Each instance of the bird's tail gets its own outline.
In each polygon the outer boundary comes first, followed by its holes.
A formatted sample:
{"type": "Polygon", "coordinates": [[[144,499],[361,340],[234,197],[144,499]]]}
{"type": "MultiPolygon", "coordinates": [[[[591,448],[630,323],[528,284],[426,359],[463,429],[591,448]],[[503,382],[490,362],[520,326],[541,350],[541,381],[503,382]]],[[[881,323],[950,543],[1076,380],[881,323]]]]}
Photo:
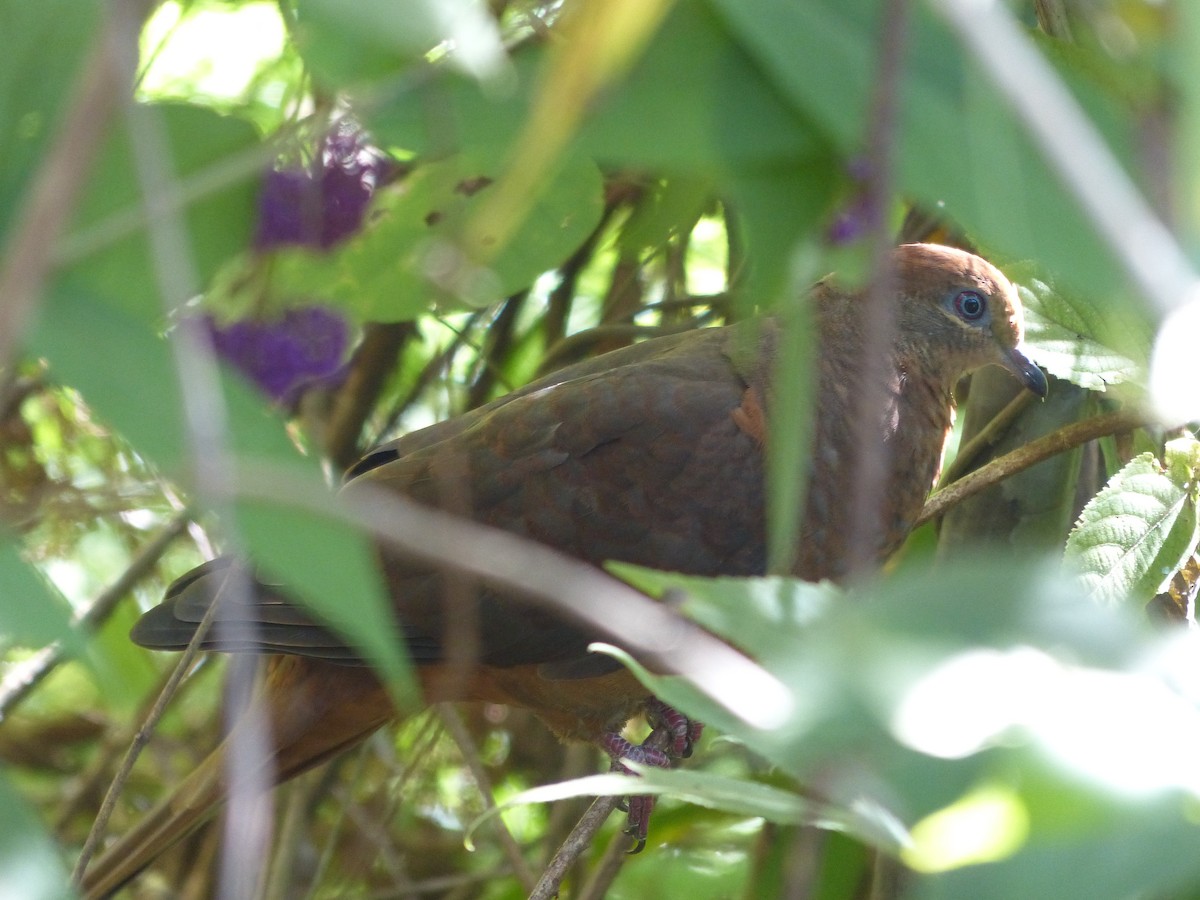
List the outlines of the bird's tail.
{"type": "MultiPolygon", "coordinates": [[[[366,671],[335,667],[338,678],[329,678],[331,664],[282,656],[269,677],[262,699],[270,717],[273,749],[264,755],[267,783],[273,785],[296,775],[358,743],[395,714],[383,689],[366,671]]],[[[82,876],[81,895],[88,900],[109,896],[137,876],[162,853],[212,817],[225,800],[228,782],[226,771],[227,750],[236,735],[231,735],[164,799],[93,861],[82,876]]]]}
{"type": "Polygon", "coordinates": [[[132,828],[94,860],[84,874],[81,885],[81,895],[86,898],[108,897],[138,875],[164,851],[182,839],[211,817],[222,801],[224,794],[224,755],[223,746],[209,756],[171,794],[164,798],[132,828]]]}

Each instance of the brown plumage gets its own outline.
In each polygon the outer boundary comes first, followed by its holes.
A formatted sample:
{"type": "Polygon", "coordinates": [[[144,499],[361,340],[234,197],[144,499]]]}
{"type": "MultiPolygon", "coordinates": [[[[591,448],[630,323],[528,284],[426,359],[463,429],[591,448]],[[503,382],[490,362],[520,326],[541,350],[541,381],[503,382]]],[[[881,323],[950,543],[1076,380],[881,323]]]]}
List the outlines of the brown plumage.
{"type": "MultiPolygon", "coordinates": [[[[471,413],[400,438],[370,453],[349,472],[349,483],[372,483],[549,544],[595,565],[613,559],[700,575],[761,575],[766,563],[763,451],[772,407],[789,402],[786,388],[772,383],[779,327],[768,320],[652,340],[575,365],[471,413]]],[[[978,257],[942,246],[908,245],[895,250],[895,332],[886,371],[884,415],[875,432],[886,464],[876,547],[847,540],[851,523],[846,494],[858,459],[848,392],[858,376],[865,336],[853,307],[863,299],[824,280],[811,291],[818,331],[819,379],[807,506],[799,529],[795,574],[805,579],[840,578],[863,559],[880,562],[901,545],[940,468],[942,449],[953,416],[952,387],[961,374],[990,363],[1006,367],[1032,391],[1045,394],[1045,376],[1021,353],[1022,315],[1017,293],[1000,272],[978,257]]],[[[477,592],[479,658],[467,672],[447,670],[441,641],[447,630],[443,577],[384,549],[380,555],[398,618],[428,699],[488,700],[533,708],[560,736],[612,745],[610,736],[648,701],[644,687],[607,657],[586,653],[592,635],[545,612],[530,610],[493,589],[477,592]]],[[[367,669],[354,666],[354,651],[275,591],[261,587],[258,641],[254,647],[224,645],[210,636],[208,648],[279,653],[268,676],[263,701],[273,724],[278,778],[289,777],[362,738],[393,716],[386,696],[367,669]]],[[[223,796],[218,752],[89,871],[84,885],[92,896],[114,890],[208,814],[223,796]]],[[[182,577],[133,632],[144,646],[175,650],[187,644],[227,564],[218,560],[182,577]]]]}

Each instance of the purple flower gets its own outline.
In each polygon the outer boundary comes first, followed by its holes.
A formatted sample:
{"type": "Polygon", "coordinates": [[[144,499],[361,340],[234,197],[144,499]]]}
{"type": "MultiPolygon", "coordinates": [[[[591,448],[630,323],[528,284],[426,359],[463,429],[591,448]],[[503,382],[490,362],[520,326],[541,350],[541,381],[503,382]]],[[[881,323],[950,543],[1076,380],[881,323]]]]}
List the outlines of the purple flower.
{"type": "Polygon", "coordinates": [[[332,384],[340,380],[342,365],[349,339],[348,326],[340,314],[326,307],[311,306],[291,309],[278,320],[245,319],[221,327],[209,316],[206,322],[216,352],[273,399],[286,405],[294,403],[302,389],[318,383],[332,384]]]}
{"type": "Polygon", "coordinates": [[[826,240],[834,246],[843,246],[853,243],[866,234],[873,219],[870,199],[867,193],[867,183],[870,173],[870,164],[867,158],[859,156],[849,160],[846,166],[846,173],[855,187],[853,193],[840,209],[826,231],[826,240]]]}
{"type": "Polygon", "coordinates": [[[319,156],[310,167],[274,170],[266,175],[259,199],[258,224],[254,243],[258,250],[269,250],[288,244],[328,249],[360,228],[375,186],[389,173],[390,165],[385,156],[367,145],[365,134],[349,123],[342,123],[322,141],[319,156]]]}

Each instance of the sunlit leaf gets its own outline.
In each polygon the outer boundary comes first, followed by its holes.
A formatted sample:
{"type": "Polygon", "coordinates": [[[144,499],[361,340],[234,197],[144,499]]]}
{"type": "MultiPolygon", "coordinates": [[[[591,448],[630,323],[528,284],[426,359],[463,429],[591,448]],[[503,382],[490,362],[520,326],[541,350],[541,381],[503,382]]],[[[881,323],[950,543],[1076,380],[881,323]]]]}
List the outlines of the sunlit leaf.
{"type": "MultiPolygon", "coordinates": [[[[1144,379],[1149,353],[1149,336],[1141,322],[1126,317],[1119,328],[1110,309],[1098,307],[1030,276],[1017,286],[1025,311],[1026,338],[1035,361],[1053,375],[1092,390],[1104,390],[1109,386],[1144,379]],[[1114,346],[1119,340],[1124,352],[1114,346]]],[[[1021,278],[1021,273],[1009,271],[1010,277],[1021,278]]]]}
{"type": "Polygon", "coordinates": [[[28,647],[40,647],[71,635],[69,623],[69,610],[63,598],[53,591],[38,573],[20,557],[14,544],[0,536],[0,601],[0,643],[21,645],[28,647]]]}
{"type": "MultiPolygon", "coordinates": [[[[881,808],[866,803],[856,808],[842,808],[759,782],[724,777],[713,773],[682,770],[665,770],[636,765],[637,777],[615,774],[599,775],[528,789],[507,800],[505,805],[545,802],[571,797],[640,794],[666,795],[698,805],[744,816],[758,816],[774,822],[789,824],[807,824],[854,835],[871,844],[892,850],[897,849],[906,837],[903,827],[881,808]]],[[[499,812],[504,808],[487,813],[473,824],[472,828],[499,812]]]]}
{"type": "Polygon", "coordinates": [[[458,155],[450,160],[420,166],[396,189],[377,195],[373,226],[326,257],[296,250],[281,255],[275,277],[275,290],[290,296],[319,296],[339,302],[363,320],[390,321],[410,319],[429,308],[431,300],[440,298],[456,305],[485,306],[530,286],[541,273],[563,263],[597,226],[603,209],[603,184],[595,164],[580,158],[568,159],[540,195],[524,224],[495,258],[480,259],[460,243],[461,229],[500,174],[498,162],[458,155]]]}
{"type": "Polygon", "coordinates": [[[1164,466],[1148,452],[1135,458],[1111,479],[1108,485],[1088,503],[1067,542],[1066,559],[1080,573],[1081,580],[1093,597],[1105,603],[1120,603],[1128,599],[1144,601],[1161,591],[1194,548],[1197,540],[1196,473],[1200,466],[1199,442],[1185,437],[1167,444],[1164,466]]]}
{"type": "Polygon", "coordinates": [[[331,85],[357,84],[390,76],[423,61],[428,54],[447,49],[451,64],[480,78],[497,74],[505,58],[499,31],[482,0],[363,0],[347,5],[334,0],[299,0],[294,8],[298,27],[295,39],[305,59],[317,76],[331,85]]]}

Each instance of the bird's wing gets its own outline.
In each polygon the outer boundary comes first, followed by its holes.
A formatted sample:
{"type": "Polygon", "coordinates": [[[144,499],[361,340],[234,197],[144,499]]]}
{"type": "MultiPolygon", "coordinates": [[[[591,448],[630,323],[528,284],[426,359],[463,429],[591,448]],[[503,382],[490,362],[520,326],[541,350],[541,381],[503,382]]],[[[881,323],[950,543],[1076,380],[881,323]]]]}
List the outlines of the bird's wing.
{"type": "MultiPolygon", "coordinates": [[[[352,470],[352,484],[377,486],[536,540],[593,564],[614,560],[697,574],[761,572],[763,563],[762,465],[759,441],[740,426],[734,413],[744,402],[750,378],[732,360],[735,329],[712,329],[648,342],[569,369],[480,410],[382,446],[352,470]]],[[[486,588],[472,592],[481,663],[499,666],[539,664],[556,677],[587,677],[611,669],[611,660],[586,654],[593,636],[558,617],[522,604],[520,598],[486,588]]],[[[251,644],[239,645],[236,628],[209,638],[206,647],[277,652],[357,664],[356,652],[278,588],[256,583],[253,603],[234,614],[253,621],[251,644]]],[[[416,662],[441,660],[449,620],[445,576],[383,547],[380,551],[401,627],[416,662]]],[[[134,634],[139,643],[163,648],[183,646],[211,600],[213,577],[226,565],[214,563],[184,577],[170,590],[163,606],[147,615],[134,634]]]]}

